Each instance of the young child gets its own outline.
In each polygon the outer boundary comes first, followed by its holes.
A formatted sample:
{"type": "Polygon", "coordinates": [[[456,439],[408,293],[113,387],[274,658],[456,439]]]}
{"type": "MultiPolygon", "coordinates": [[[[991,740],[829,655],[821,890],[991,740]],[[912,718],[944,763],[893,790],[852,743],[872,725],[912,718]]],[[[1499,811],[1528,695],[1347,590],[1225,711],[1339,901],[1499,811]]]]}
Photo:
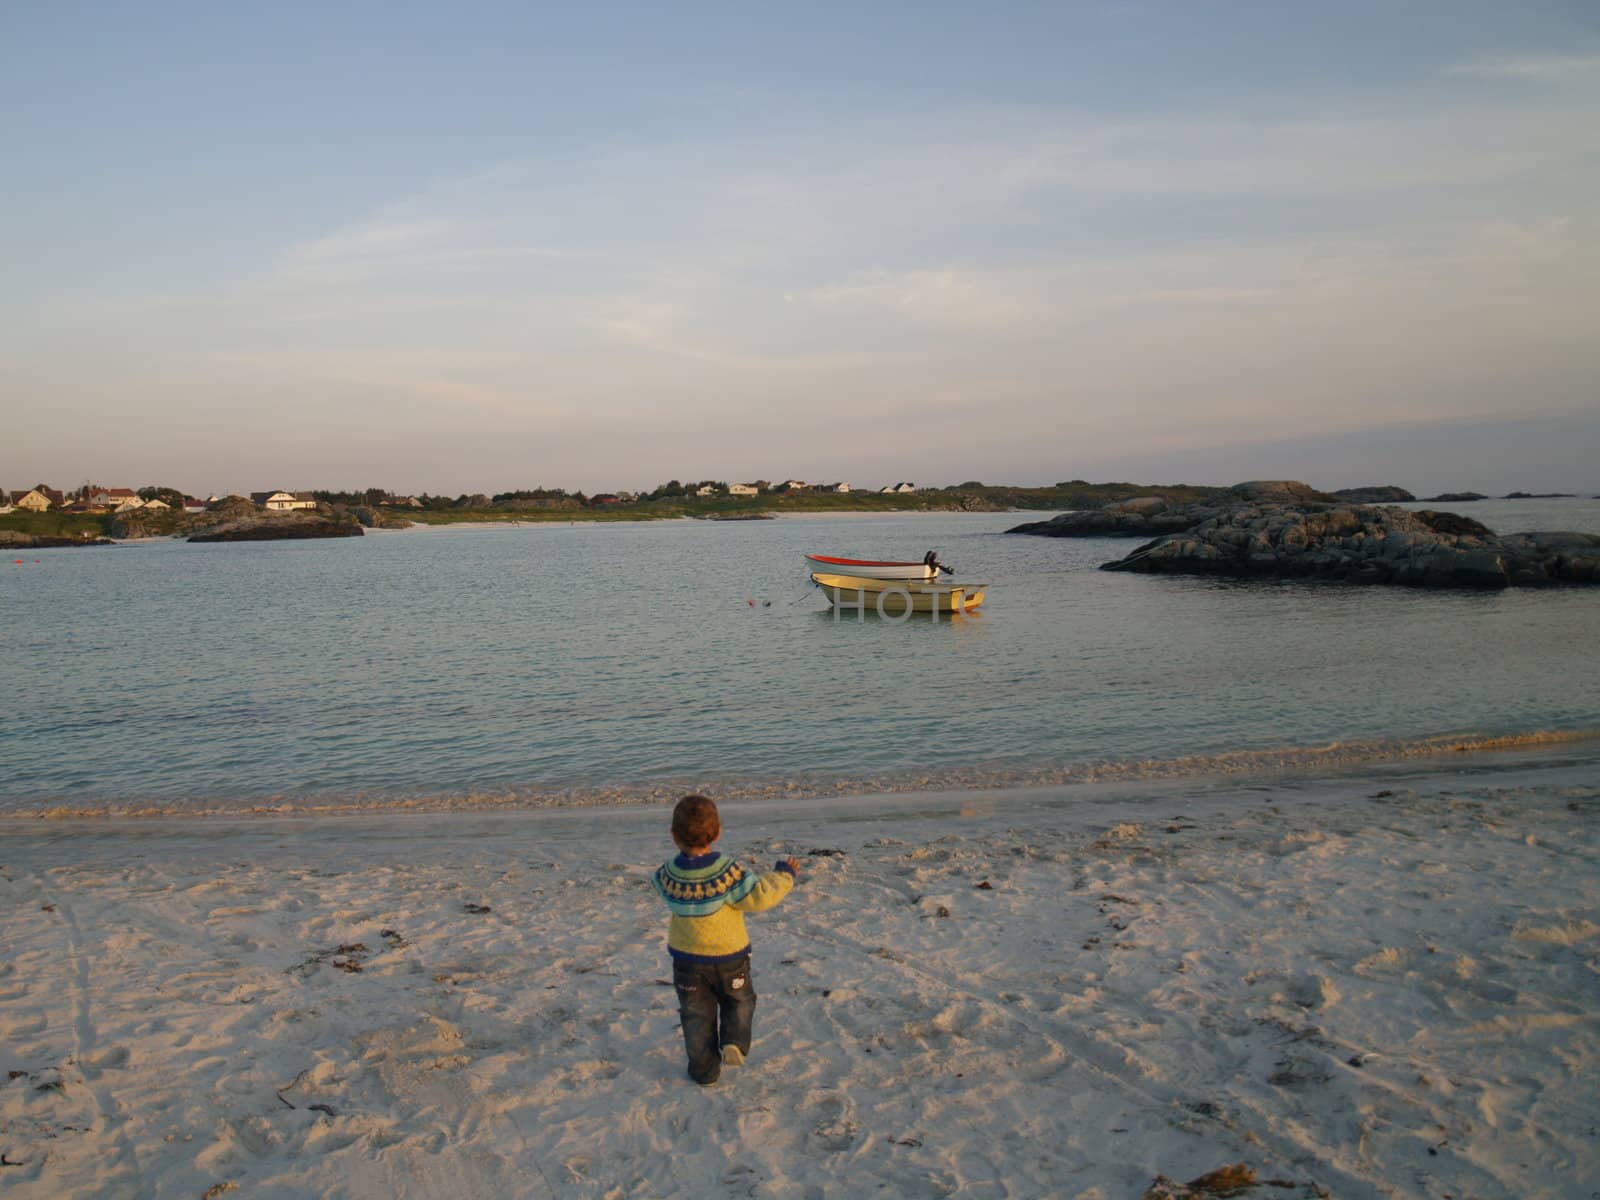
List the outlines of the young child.
{"type": "Polygon", "coordinates": [[[773,872],[759,875],[712,848],[722,832],[716,803],[705,797],[691,794],[676,803],[670,829],[680,854],[653,873],[653,885],[671,911],[668,940],[691,1079],[704,1087],[717,1083],[722,1065],[740,1066],[750,1053],[752,1020],[756,999],[751,980],[750,945],[743,914],[772,909],[791,891],[797,877],[798,863],[792,857],[779,862],[773,872]]]}

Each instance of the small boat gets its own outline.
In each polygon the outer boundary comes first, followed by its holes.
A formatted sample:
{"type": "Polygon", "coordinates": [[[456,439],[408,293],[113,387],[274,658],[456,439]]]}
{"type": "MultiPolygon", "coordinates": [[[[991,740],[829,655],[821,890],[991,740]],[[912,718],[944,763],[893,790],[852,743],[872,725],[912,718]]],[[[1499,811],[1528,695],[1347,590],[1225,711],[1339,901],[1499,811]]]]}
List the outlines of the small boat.
{"type": "Polygon", "coordinates": [[[827,594],[835,608],[861,607],[862,611],[875,611],[882,615],[894,616],[910,612],[970,612],[982,605],[988,584],[984,583],[947,583],[862,577],[815,571],[810,578],[827,594]]]}
{"type": "Polygon", "coordinates": [[[940,570],[950,573],[950,569],[938,563],[935,552],[931,551],[919,562],[872,560],[860,560],[838,557],[807,554],[806,559],[814,573],[833,574],[865,579],[884,580],[935,580],[940,570]]]}

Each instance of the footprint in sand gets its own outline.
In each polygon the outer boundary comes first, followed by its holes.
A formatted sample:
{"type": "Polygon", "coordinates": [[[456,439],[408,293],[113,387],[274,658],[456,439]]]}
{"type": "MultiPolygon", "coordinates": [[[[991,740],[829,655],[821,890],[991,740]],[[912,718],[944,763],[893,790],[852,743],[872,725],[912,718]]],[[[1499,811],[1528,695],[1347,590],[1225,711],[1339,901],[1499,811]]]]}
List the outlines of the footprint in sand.
{"type": "Polygon", "coordinates": [[[571,1080],[577,1084],[596,1080],[611,1080],[622,1074],[622,1068],[616,1063],[604,1060],[592,1060],[575,1063],[568,1069],[571,1080]]]}
{"type": "Polygon", "coordinates": [[[1514,940],[1525,943],[1542,944],[1555,947],[1570,947],[1600,935],[1600,924],[1579,918],[1570,918],[1558,923],[1539,925],[1528,922],[1519,923],[1514,929],[1512,936],[1514,940]]]}
{"type": "Polygon", "coordinates": [[[1355,973],[1364,976],[1377,972],[1399,968],[1404,963],[1404,954],[1397,948],[1389,947],[1359,960],[1352,968],[1355,973]]]}
{"type": "Polygon", "coordinates": [[[125,1046],[111,1046],[92,1053],[82,1058],[79,1062],[87,1074],[125,1068],[130,1060],[130,1050],[125,1046]]]}
{"type": "Polygon", "coordinates": [[[860,1126],[851,1114],[851,1107],[846,1101],[829,1096],[818,1105],[822,1118],[813,1130],[813,1134],[825,1149],[835,1152],[845,1151],[855,1144],[860,1134],[860,1126]]]}

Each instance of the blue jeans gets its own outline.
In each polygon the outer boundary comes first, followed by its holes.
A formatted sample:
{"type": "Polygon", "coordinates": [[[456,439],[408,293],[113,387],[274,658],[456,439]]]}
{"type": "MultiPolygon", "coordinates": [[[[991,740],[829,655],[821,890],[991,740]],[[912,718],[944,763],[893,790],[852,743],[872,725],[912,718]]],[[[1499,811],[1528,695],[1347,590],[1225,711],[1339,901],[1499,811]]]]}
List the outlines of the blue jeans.
{"type": "Polygon", "coordinates": [[[722,963],[699,963],[674,959],[673,974],[688,1061],[688,1074],[699,1084],[709,1084],[720,1076],[722,1046],[732,1045],[748,1056],[751,1046],[753,1012],[756,1001],[748,954],[736,960],[722,963]]]}

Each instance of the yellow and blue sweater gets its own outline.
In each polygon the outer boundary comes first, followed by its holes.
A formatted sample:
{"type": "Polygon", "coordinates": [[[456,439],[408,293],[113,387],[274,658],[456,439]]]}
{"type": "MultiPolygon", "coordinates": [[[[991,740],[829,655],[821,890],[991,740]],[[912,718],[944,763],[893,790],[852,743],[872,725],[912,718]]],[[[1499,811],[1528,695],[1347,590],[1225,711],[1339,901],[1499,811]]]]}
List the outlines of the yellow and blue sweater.
{"type": "Polygon", "coordinates": [[[771,872],[762,875],[741,866],[727,855],[714,851],[693,858],[681,854],[661,866],[652,877],[653,886],[671,911],[668,939],[669,952],[675,959],[713,963],[731,961],[747,954],[751,948],[743,915],[776,907],[792,889],[796,878],[784,862],[771,872]]]}

